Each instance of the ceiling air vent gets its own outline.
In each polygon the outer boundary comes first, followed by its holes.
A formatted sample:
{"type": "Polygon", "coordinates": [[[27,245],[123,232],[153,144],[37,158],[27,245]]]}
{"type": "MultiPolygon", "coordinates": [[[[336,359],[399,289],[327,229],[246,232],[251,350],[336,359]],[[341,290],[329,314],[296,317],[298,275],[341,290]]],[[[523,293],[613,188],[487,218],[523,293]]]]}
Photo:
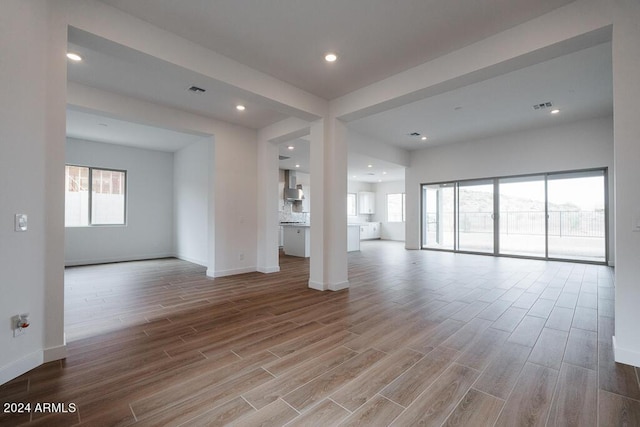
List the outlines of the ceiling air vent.
{"type": "Polygon", "coordinates": [[[535,110],[538,110],[547,108],[552,107],[552,103],[550,102],[546,102],[544,103],[536,104],[531,107],[535,110]]]}
{"type": "Polygon", "coordinates": [[[280,155],[279,156],[279,160],[285,160],[290,158],[291,157],[280,155]]]}
{"type": "Polygon", "coordinates": [[[202,88],[195,86],[190,86],[188,90],[192,92],[201,94],[202,93],[206,92],[206,90],[202,88]]]}

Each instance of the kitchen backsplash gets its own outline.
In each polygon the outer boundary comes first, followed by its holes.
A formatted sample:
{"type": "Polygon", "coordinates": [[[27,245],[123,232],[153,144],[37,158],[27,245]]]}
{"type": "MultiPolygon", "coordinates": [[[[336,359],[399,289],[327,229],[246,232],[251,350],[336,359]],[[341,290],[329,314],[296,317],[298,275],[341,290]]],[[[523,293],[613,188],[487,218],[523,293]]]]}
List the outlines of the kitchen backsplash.
{"type": "Polygon", "coordinates": [[[292,212],[286,208],[285,210],[279,211],[279,222],[302,222],[306,223],[310,222],[310,214],[308,213],[292,212]]]}

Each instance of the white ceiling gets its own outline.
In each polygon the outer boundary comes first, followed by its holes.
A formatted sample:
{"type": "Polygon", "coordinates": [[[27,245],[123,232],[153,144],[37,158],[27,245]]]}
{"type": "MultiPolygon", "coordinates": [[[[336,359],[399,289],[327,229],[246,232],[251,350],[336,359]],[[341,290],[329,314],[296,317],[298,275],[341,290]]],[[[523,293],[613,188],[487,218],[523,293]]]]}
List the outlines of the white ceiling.
{"type": "Polygon", "coordinates": [[[158,0],[101,0],[132,15],[323,98],[330,100],[409,68],[420,64],[527,21],[573,1],[569,0],[350,0],[270,0],[190,0],[186,1],[158,0]],[[327,64],[323,58],[327,51],[337,52],[339,59],[335,64],[327,64]]]}
{"type": "MultiPolygon", "coordinates": [[[[472,2],[461,0],[374,0],[326,1],[276,0],[269,2],[250,0],[191,0],[179,2],[164,0],[102,0],[138,17],[327,99],[333,98],[483,38],[570,2],[566,0],[479,0],[472,2]],[[335,50],[341,58],[334,64],[326,64],[321,58],[326,50],[335,50]]],[[[472,139],[478,139],[502,133],[610,114],[612,110],[611,45],[606,43],[594,47],[354,121],[347,124],[351,130],[408,150],[472,139]],[[533,104],[549,101],[562,110],[556,117],[530,108],[533,104]],[[407,136],[408,132],[418,132],[429,137],[427,143],[407,136]]],[[[69,33],[70,49],[77,50],[86,60],[68,65],[68,80],[256,129],[272,124],[288,116],[272,106],[249,102],[240,91],[215,80],[72,27],[69,33]],[[186,91],[191,84],[207,89],[206,93],[199,95],[186,91]],[[237,103],[244,103],[248,109],[241,113],[234,109],[237,103]]],[[[194,135],[181,135],[170,130],[146,130],[155,135],[146,139],[142,134],[145,127],[121,121],[108,132],[96,133],[96,126],[108,119],[76,111],[68,116],[69,135],[80,138],[119,143],[137,139],[140,147],[154,139],[167,144],[154,148],[171,151],[194,135]],[[128,129],[128,134],[115,134],[117,128],[128,129]],[[175,146],[168,142],[175,137],[175,146]]],[[[404,179],[404,168],[360,155],[349,153],[349,179],[372,182],[404,179]]],[[[308,171],[309,142],[297,139],[301,147],[292,153],[281,147],[291,159],[282,162],[280,167],[308,171]]]]}
{"type": "Polygon", "coordinates": [[[613,110],[611,43],[605,43],[486,80],[348,123],[350,128],[361,133],[408,150],[422,149],[431,146],[468,140],[477,140],[500,134],[612,114],[613,110]],[[531,106],[549,101],[553,104],[553,108],[534,110],[531,106]],[[428,141],[422,141],[420,137],[408,136],[412,131],[428,137],[428,141]],[[554,107],[562,110],[556,115],[548,114],[554,107]]]}
{"type": "Polygon", "coordinates": [[[107,117],[103,115],[67,108],[67,136],[79,139],[130,146],[139,148],[173,152],[177,151],[194,142],[202,140],[207,136],[174,131],[107,117]]]}

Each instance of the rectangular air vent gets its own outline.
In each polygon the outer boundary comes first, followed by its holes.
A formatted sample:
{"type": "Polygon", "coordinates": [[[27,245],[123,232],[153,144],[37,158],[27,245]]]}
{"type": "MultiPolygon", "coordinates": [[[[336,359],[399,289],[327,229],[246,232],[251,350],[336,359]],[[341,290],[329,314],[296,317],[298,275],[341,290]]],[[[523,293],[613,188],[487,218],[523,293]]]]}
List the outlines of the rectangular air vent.
{"type": "Polygon", "coordinates": [[[202,93],[206,92],[206,90],[202,88],[195,86],[190,86],[188,90],[195,93],[202,93]]]}
{"type": "Polygon", "coordinates": [[[537,110],[551,107],[553,103],[549,102],[546,102],[544,103],[536,104],[531,107],[535,110],[537,110]]]}

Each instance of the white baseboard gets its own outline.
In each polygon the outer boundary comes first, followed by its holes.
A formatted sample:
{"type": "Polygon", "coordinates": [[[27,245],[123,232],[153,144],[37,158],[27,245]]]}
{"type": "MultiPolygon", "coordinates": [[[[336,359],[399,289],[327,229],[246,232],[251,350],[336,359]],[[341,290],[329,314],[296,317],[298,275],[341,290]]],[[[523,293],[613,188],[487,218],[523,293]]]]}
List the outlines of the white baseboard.
{"type": "Polygon", "coordinates": [[[191,263],[199,265],[205,267],[207,267],[207,263],[206,259],[205,261],[199,259],[193,258],[187,256],[179,255],[175,254],[174,257],[191,263]]]}
{"type": "Polygon", "coordinates": [[[22,358],[0,368],[0,385],[5,383],[39,366],[43,363],[43,350],[38,350],[25,356],[22,358]]]}
{"type": "Polygon", "coordinates": [[[235,269],[225,270],[212,271],[208,267],[206,274],[207,276],[216,278],[217,277],[222,277],[240,274],[248,273],[252,272],[256,272],[257,270],[255,266],[250,266],[252,267],[247,267],[235,269]]]}
{"type": "Polygon", "coordinates": [[[337,291],[350,288],[349,287],[349,281],[345,281],[336,283],[331,284],[331,282],[328,287],[329,290],[333,291],[337,291]]]}
{"type": "Polygon", "coordinates": [[[614,355],[615,362],[622,363],[637,367],[640,367],[640,352],[635,351],[622,348],[617,345],[616,338],[614,335],[612,338],[613,343],[614,355]]]}
{"type": "Polygon", "coordinates": [[[327,283],[327,284],[310,280],[309,280],[308,284],[309,288],[321,291],[329,290],[333,291],[337,291],[349,288],[349,282],[345,281],[336,283],[327,283]]]}
{"type": "Polygon", "coordinates": [[[96,258],[77,260],[65,260],[65,266],[76,266],[98,264],[114,263],[119,262],[135,261],[156,259],[167,258],[173,258],[175,254],[171,253],[158,253],[156,254],[152,254],[132,256],[107,257],[103,258],[96,258]]]}
{"type": "Polygon", "coordinates": [[[66,344],[50,348],[44,350],[43,355],[43,359],[44,363],[62,359],[66,358],[68,353],[66,344]]]}
{"type": "Polygon", "coordinates": [[[257,271],[263,273],[267,274],[271,273],[275,273],[280,271],[280,267],[278,266],[274,266],[270,267],[258,267],[257,271]]]}

